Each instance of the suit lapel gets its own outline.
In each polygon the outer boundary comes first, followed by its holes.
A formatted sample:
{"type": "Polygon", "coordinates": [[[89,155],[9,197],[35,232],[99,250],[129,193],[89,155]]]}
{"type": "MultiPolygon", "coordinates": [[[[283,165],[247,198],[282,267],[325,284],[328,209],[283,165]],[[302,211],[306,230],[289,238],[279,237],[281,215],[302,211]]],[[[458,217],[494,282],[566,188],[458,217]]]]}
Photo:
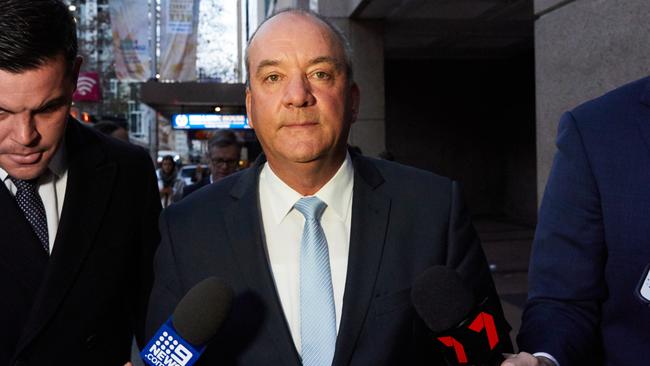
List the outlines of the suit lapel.
{"type": "Polygon", "coordinates": [[[340,329],[338,333],[336,348],[333,365],[348,365],[352,356],[358,338],[366,318],[374,289],[383,250],[390,209],[390,198],[382,194],[379,189],[384,181],[382,176],[369,159],[359,156],[353,156],[353,161],[355,173],[353,196],[351,231],[348,265],[340,329]]]}
{"type": "Polygon", "coordinates": [[[69,119],[66,133],[66,149],[68,164],[67,184],[63,207],[53,251],[43,284],[37,296],[33,310],[17,349],[19,352],[31,341],[54,314],[73,282],[84,261],[98,230],[111,197],[109,193],[114,182],[116,171],[115,164],[104,164],[104,152],[98,147],[95,136],[89,133],[75,120],[69,119]]]}
{"type": "Polygon", "coordinates": [[[20,210],[14,198],[4,184],[0,181],[0,228],[3,238],[0,242],[0,253],[12,253],[11,257],[5,256],[0,256],[0,266],[6,269],[0,272],[10,276],[19,284],[26,289],[26,293],[35,294],[42,282],[43,272],[47,265],[48,257],[36,235],[20,210]]]}
{"type": "Polygon", "coordinates": [[[650,78],[649,76],[646,80],[645,88],[640,100],[641,102],[642,103],[649,107],[650,107],[650,78]]]}
{"type": "Polygon", "coordinates": [[[300,365],[300,359],[293,342],[275,286],[267,256],[261,228],[262,224],[258,200],[257,188],[259,172],[264,161],[263,157],[255,162],[255,167],[244,172],[231,192],[232,201],[228,210],[230,214],[226,218],[226,226],[229,237],[229,241],[242,275],[250,289],[262,297],[262,302],[269,305],[265,315],[265,331],[276,347],[278,357],[283,360],[282,365],[300,365]]]}
{"type": "Polygon", "coordinates": [[[646,78],[645,88],[642,94],[640,99],[640,103],[647,107],[643,111],[641,115],[637,119],[640,130],[646,144],[646,146],[650,151],[650,78],[646,78]]]}

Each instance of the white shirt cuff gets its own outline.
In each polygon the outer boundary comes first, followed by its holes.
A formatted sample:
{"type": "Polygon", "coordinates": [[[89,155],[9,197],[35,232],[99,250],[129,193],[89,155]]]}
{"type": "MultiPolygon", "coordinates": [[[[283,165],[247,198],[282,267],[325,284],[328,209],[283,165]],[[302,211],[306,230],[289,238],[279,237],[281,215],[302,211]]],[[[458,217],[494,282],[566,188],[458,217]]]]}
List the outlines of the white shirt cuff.
{"type": "Polygon", "coordinates": [[[551,355],[547,353],[543,352],[537,352],[532,355],[536,357],[539,356],[541,356],[546,358],[552,361],[555,365],[556,366],[560,366],[559,362],[551,355]]]}

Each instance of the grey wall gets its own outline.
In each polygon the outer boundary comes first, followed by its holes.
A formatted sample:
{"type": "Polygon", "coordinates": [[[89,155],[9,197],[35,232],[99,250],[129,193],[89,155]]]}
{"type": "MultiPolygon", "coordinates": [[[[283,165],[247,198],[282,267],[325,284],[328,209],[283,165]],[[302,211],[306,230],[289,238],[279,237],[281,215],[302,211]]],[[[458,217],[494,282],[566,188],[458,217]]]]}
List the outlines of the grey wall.
{"type": "Polygon", "coordinates": [[[354,78],[360,90],[361,98],[357,120],[352,126],[348,140],[350,144],[360,147],[364,154],[370,156],[376,156],[385,149],[385,107],[383,28],[381,21],[357,20],[346,18],[328,18],[348,36],[353,52],[354,78]]]}
{"type": "Polygon", "coordinates": [[[554,156],[556,131],[561,114],[584,101],[591,99],[627,82],[638,79],[650,73],[650,0],[582,0],[572,1],[548,0],[535,0],[535,13],[539,17],[535,23],[537,121],[536,125],[538,202],[542,195],[554,156]]]}

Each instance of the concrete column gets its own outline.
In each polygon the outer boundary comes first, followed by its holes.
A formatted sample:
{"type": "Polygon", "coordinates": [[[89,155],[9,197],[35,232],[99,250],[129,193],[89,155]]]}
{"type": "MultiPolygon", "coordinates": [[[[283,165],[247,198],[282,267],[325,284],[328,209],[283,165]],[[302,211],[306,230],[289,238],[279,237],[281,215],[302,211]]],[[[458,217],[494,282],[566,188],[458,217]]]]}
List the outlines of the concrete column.
{"type": "Polygon", "coordinates": [[[381,23],[376,21],[361,21],[348,18],[330,18],[349,38],[353,50],[354,78],[361,91],[361,102],[357,121],[353,124],[349,138],[349,144],[359,146],[364,154],[370,156],[376,156],[385,149],[385,107],[384,74],[383,28],[381,23]]]}
{"type": "Polygon", "coordinates": [[[650,5],[647,0],[577,0],[535,0],[535,13],[538,18],[535,22],[536,82],[537,119],[536,126],[538,203],[541,199],[556,149],[555,143],[558,121],[563,112],[618,86],[650,74],[650,5]]]}

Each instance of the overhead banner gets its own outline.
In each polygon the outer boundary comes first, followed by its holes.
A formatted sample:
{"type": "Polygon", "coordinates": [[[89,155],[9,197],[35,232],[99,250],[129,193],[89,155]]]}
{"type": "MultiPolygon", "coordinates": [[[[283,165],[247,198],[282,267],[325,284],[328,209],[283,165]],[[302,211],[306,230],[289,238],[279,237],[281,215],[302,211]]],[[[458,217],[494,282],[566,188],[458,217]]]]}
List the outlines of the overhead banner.
{"type": "Polygon", "coordinates": [[[99,77],[97,72],[85,71],[87,72],[80,72],[78,77],[76,89],[73,95],[73,101],[83,101],[96,102],[100,101],[101,96],[100,91],[99,77]]]}
{"type": "Polygon", "coordinates": [[[116,74],[118,79],[129,81],[145,81],[153,76],[151,70],[152,49],[150,46],[150,29],[148,21],[148,2],[141,0],[110,0],[109,2],[111,25],[112,30],[115,65],[116,74]]]}
{"type": "Polygon", "coordinates": [[[160,79],[174,81],[191,81],[196,80],[196,61],[197,35],[199,16],[199,0],[161,0],[160,28],[160,79]]]}

